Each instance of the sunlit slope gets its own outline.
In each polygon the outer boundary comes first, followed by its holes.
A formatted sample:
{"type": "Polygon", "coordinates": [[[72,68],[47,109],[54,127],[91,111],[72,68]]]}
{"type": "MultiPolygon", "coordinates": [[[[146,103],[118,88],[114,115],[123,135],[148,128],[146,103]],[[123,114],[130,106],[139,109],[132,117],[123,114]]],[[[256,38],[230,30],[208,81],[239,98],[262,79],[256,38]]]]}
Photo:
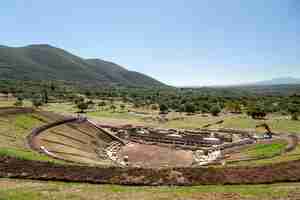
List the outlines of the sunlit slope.
{"type": "Polygon", "coordinates": [[[30,80],[34,81],[47,80],[58,80],[97,85],[101,84],[114,85],[139,86],[149,87],[152,86],[165,86],[162,83],[146,75],[132,71],[130,71],[116,64],[98,59],[85,59],[72,54],[62,49],[43,44],[41,45],[32,45],[16,48],[0,46],[0,79],[23,80],[30,80]]]}
{"type": "Polygon", "coordinates": [[[40,150],[49,155],[57,158],[69,161],[88,164],[105,165],[111,165],[113,164],[106,154],[105,150],[110,144],[116,140],[115,138],[105,131],[95,127],[95,126],[88,121],[72,121],[74,122],[69,122],[49,128],[37,135],[34,139],[34,145],[40,149],[40,150]]]}

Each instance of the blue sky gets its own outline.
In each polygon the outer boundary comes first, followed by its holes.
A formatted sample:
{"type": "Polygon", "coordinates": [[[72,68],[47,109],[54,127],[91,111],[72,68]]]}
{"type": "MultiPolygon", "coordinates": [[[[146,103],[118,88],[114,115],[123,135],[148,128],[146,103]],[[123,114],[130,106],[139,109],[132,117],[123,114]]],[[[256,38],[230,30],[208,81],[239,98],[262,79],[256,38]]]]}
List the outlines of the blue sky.
{"type": "Polygon", "coordinates": [[[222,85],[243,83],[286,76],[300,77],[300,1],[296,0],[179,0],[153,0],[149,1],[135,0],[111,0],[107,1],[91,0],[80,1],[60,0],[43,1],[39,0],[6,0],[1,2],[0,13],[0,44],[11,46],[22,46],[35,43],[45,43],[60,47],[86,58],[100,58],[115,62],[129,69],[148,74],[166,83],[179,86],[188,85],[222,85]]]}

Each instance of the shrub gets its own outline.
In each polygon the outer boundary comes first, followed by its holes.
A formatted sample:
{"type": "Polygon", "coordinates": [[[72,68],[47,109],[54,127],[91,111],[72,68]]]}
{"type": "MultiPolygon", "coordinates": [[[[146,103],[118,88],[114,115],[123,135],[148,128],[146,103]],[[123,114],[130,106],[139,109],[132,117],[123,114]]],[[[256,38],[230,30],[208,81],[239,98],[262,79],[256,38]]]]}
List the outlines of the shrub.
{"type": "Polygon", "coordinates": [[[161,115],[162,114],[168,113],[168,108],[166,104],[160,104],[159,107],[161,115]]]}
{"type": "Polygon", "coordinates": [[[221,109],[219,105],[214,105],[211,109],[210,111],[213,116],[218,116],[221,111],[221,109]]]}

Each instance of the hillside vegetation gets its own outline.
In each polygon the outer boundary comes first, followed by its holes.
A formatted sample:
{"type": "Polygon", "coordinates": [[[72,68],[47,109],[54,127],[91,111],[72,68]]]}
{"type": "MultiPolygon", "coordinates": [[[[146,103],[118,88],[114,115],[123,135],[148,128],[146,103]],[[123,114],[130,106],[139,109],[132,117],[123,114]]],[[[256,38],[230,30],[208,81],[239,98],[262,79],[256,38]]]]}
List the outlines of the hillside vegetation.
{"type": "Polygon", "coordinates": [[[62,49],[56,48],[49,45],[31,45],[24,47],[16,48],[0,46],[0,79],[25,80],[61,80],[94,85],[96,84],[100,85],[114,85],[137,86],[163,86],[162,83],[150,77],[140,73],[128,70],[116,64],[98,59],[84,59],[74,55],[62,49]]]}

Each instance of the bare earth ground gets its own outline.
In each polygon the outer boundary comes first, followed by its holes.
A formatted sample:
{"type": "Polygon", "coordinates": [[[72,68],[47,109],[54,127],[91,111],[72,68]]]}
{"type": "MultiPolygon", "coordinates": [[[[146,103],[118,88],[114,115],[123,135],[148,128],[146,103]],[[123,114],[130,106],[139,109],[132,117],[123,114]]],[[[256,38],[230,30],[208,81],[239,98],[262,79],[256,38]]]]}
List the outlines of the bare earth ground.
{"type": "Polygon", "coordinates": [[[120,152],[120,156],[128,156],[129,163],[136,165],[144,166],[149,167],[155,167],[176,166],[189,166],[193,163],[192,151],[180,150],[176,150],[172,148],[158,146],[154,145],[150,145],[135,143],[129,143],[129,144],[122,148],[120,152]]]}

